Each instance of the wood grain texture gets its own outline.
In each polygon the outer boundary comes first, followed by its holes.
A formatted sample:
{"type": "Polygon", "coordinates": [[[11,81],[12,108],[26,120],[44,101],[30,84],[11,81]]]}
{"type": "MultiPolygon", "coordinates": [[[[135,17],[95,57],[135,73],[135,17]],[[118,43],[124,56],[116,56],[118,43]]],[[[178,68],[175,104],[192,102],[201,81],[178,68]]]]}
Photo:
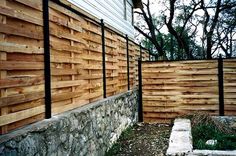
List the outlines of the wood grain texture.
{"type": "MultiPolygon", "coordinates": [[[[45,102],[44,97],[44,66],[43,23],[42,0],[0,0],[0,7],[0,92],[0,133],[3,134],[12,130],[43,119],[44,117],[44,107],[45,102]]],[[[51,65],[51,79],[52,111],[53,115],[61,113],[84,105],[99,100],[103,98],[102,50],[101,29],[100,25],[74,13],[50,1],[49,2],[50,49],[51,65]]],[[[126,40],[110,29],[105,29],[106,68],[107,92],[107,97],[123,92],[127,91],[127,69],[126,40]]],[[[131,89],[137,85],[137,59],[139,55],[139,46],[130,42],[129,46],[130,60],[130,79],[131,89]]]]}
{"type": "MultiPolygon", "coordinates": [[[[52,106],[53,106],[52,110],[53,114],[57,114],[63,112],[63,107],[67,110],[73,109],[78,107],[103,98],[102,52],[101,27],[92,21],[87,20],[57,5],[52,2],[49,2],[50,6],[50,26],[51,34],[50,38],[51,52],[52,82],[52,97],[53,101],[52,106]]],[[[123,92],[127,91],[127,65],[126,44],[126,40],[118,35],[114,32],[108,29],[105,29],[105,37],[106,85],[106,89],[107,97],[123,92]]],[[[136,45],[130,42],[129,46],[130,60],[130,83],[132,89],[137,83],[137,58],[139,55],[139,46],[136,45]]]]}
{"type": "Polygon", "coordinates": [[[224,81],[224,95],[225,111],[225,115],[235,115],[236,105],[236,59],[224,59],[223,62],[224,81]]]}
{"type": "Polygon", "coordinates": [[[0,120],[1,134],[6,133],[13,129],[42,119],[44,110],[44,103],[39,101],[44,101],[44,90],[43,86],[44,82],[44,76],[40,73],[44,68],[44,56],[43,58],[44,50],[42,42],[43,40],[43,32],[42,5],[41,1],[19,0],[14,1],[6,0],[2,0],[0,8],[0,16],[5,18],[1,19],[0,26],[1,27],[0,32],[2,38],[0,40],[0,53],[1,57],[0,62],[0,68],[1,72],[0,81],[0,89],[1,93],[0,102],[0,110],[1,108],[0,120]]]}
{"type": "Polygon", "coordinates": [[[218,77],[217,60],[206,60],[204,61],[186,61],[164,62],[145,62],[142,64],[143,82],[143,99],[144,121],[153,122],[169,122],[177,116],[196,111],[204,111],[216,115],[218,114],[218,77]]]}

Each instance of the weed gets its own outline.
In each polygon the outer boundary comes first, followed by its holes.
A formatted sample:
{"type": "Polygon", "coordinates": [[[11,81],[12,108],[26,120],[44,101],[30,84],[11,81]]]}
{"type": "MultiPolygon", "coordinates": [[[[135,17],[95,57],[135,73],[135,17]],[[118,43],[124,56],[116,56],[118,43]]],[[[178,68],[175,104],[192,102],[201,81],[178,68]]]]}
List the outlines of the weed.
{"type": "Polygon", "coordinates": [[[125,140],[129,138],[133,135],[133,132],[132,127],[128,127],[125,131],[123,131],[120,137],[120,140],[125,140]]]}
{"type": "Polygon", "coordinates": [[[115,143],[110,150],[108,150],[105,154],[105,156],[112,156],[118,153],[119,153],[119,152],[121,148],[121,144],[119,143],[115,143]]]}

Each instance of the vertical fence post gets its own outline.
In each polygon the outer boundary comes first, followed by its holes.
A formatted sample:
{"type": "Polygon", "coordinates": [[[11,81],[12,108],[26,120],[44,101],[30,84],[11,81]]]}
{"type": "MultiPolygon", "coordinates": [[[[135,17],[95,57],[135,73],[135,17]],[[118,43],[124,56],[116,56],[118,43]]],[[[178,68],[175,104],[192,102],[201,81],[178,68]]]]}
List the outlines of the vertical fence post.
{"type": "Polygon", "coordinates": [[[127,76],[128,86],[128,90],[130,90],[130,82],[129,69],[129,42],[128,35],[126,35],[126,43],[127,57],[127,76]]]}
{"type": "Polygon", "coordinates": [[[220,116],[224,116],[224,86],[223,82],[224,84],[223,79],[224,79],[223,76],[223,59],[221,55],[220,55],[218,59],[218,79],[219,95],[219,114],[220,116]]]}
{"type": "Polygon", "coordinates": [[[102,38],[102,58],[103,72],[103,97],[106,98],[106,67],[105,52],[106,52],[105,49],[105,35],[104,22],[102,18],[101,20],[101,24],[102,38]]]}
{"type": "Polygon", "coordinates": [[[138,97],[139,95],[138,110],[138,118],[139,122],[143,122],[143,111],[142,96],[142,61],[140,57],[138,60],[138,74],[139,88],[138,97]]]}
{"type": "Polygon", "coordinates": [[[140,58],[142,62],[142,47],[140,43],[140,58]]]}
{"type": "Polygon", "coordinates": [[[44,70],[45,84],[44,89],[45,87],[45,118],[47,119],[51,118],[51,79],[50,62],[50,40],[49,23],[49,7],[48,0],[43,0],[43,25],[44,43],[44,70]]]}

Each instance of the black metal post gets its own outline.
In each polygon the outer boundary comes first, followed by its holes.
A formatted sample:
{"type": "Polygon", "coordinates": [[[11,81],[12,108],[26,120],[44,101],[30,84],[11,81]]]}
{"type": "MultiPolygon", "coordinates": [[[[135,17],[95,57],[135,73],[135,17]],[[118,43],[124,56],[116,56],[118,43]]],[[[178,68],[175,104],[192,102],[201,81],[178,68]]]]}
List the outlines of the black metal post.
{"type": "Polygon", "coordinates": [[[139,101],[138,105],[139,103],[138,110],[138,118],[139,122],[143,122],[143,111],[142,96],[142,63],[141,58],[139,58],[138,63],[138,74],[139,88],[139,101]]]}
{"type": "Polygon", "coordinates": [[[128,86],[128,90],[130,90],[130,77],[129,72],[130,74],[129,69],[129,42],[128,35],[126,35],[126,43],[127,57],[127,76],[128,86]]]}
{"type": "Polygon", "coordinates": [[[103,97],[106,98],[106,67],[105,52],[106,52],[105,49],[105,32],[103,19],[101,19],[101,24],[102,38],[102,58],[103,72],[103,97]]]}
{"type": "Polygon", "coordinates": [[[142,47],[140,43],[140,58],[142,62],[142,47]]]}
{"type": "Polygon", "coordinates": [[[223,75],[223,59],[221,55],[220,54],[218,61],[218,79],[219,95],[219,114],[220,116],[224,116],[224,85],[223,78],[224,80],[223,75]]]}
{"type": "Polygon", "coordinates": [[[43,0],[43,22],[44,28],[43,26],[44,40],[44,67],[45,85],[45,118],[47,119],[51,118],[51,79],[50,62],[50,40],[49,23],[49,11],[48,0],[43,0]]]}

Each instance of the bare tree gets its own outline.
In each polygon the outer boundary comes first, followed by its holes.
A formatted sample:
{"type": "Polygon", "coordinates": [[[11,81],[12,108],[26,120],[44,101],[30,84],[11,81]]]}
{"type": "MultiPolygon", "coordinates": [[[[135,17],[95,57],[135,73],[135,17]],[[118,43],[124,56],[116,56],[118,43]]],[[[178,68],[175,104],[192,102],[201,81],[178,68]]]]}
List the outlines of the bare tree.
{"type": "Polygon", "coordinates": [[[232,55],[232,49],[232,40],[234,39],[236,22],[231,22],[235,21],[236,15],[236,1],[228,0],[217,0],[213,1],[197,0],[191,0],[186,2],[179,0],[165,0],[166,4],[168,4],[167,9],[163,11],[164,16],[159,18],[159,23],[156,19],[151,13],[149,0],[147,0],[147,3],[143,3],[143,8],[139,11],[135,11],[145,20],[145,25],[141,26],[137,25],[135,27],[141,34],[150,40],[155,47],[158,52],[158,55],[161,56],[166,55],[165,46],[166,42],[165,39],[160,31],[162,28],[166,26],[169,32],[174,38],[178,45],[178,53],[187,56],[184,58],[192,59],[197,57],[197,54],[199,57],[199,50],[201,50],[201,58],[205,58],[211,59],[215,52],[218,51],[223,50],[228,57],[232,55]],[[231,14],[232,21],[226,25],[224,20],[226,12],[231,14]],[[202,42],[202,47],[199,47],[198,42],[201,41],[196,39],[198,38],[201,28],[203,32],[201,40],[202,42]],[[205,16],[198,15],[203,13],[205,16]]]}
{"type": "MultiPolygon", "coordinates": [[[[216,32],[216,29],[219,22],[220,15],[223,11],[232,9],[232,8],[236,7],[236,2],[234,1],[231,2],[230,0],[222,1],[224,0],[217,0],[217,2],[212,4],[205,4],[207,3],[203,0],[201,0],[201,8],[204,12],[205,17],[203,21],[203,29],[206,42],[206,50],[207,58],[211,60],[212,56],[216,50],[217,49],[220,47],[218,45],[214,51],[213,49],[214,44],[216,44],[216,41],[212,38],[214,38],[214,32],[216,32]],[[209,10],[214,11],[214,14],[211,14],[210,15],[209,10]]],[[[221,41],[217,43],[220,44],[221,41]]],[[[222,49],[222,46],[221,47],[222,49]]]]}
{"type": "MultiPolygon", "coordinates": [[[[220,18],[216,28],[216,32],[217,32],[215,36],[215,41],[217,44],[215,49],[218,48],[220,48],[225,54],[226,58],[231,58],[233,53],[233,39],[235,35],[236,37],[236,31],[235,33],[236,25],[236,8],[232,9],[223,11],[220,18]]],[[[215,52],[214,50],[213,53],[215,52]]]]}
{"type": "Polygon", "coordinates": [[[147,3],[143,3],[143,8],[139,11],[134,12],[144,18],[145,23],[144,27],[137,24],[135,27],[136,30],[151,41],[155,47],[158,52],[158,55],[161,56],[166,55],[165,46],[166,42],[161,34],[163,34],[159,31],[165,26],[168,28],[169,32],[174,38],[176,40],[179,47],[178,53],[185,53],[188,59],[193,59],[194,57],[192,54],[193,49],[190,49],[189,41],[197,32],[198,22],[197,24],[193,22],[192,21],[193,14],[201,7],[199,7],[200,1],[198,2],[193,1],[190,5],[194,7],[188,7],[184,5],[181,6],[183,10],[181,19],[182,23],[182,25],[178,24],[177,26],[175,21],[173,21],[176,16],[175,11],[176,0],[170,0],[170,4],[169,11],[170,14],[168,19],[168,21],[166,16],[160,17],[160,21],[158,22],[156,17],[154,17],[151,13],[150,6],[150,2],[151,1],[147,0],[147,3]],[[191,33],[191,36],[188,35],[188,33],[191,33]],[[190,29],[191,26],[194,29],[190,29]],[[190,32],[188,31],[193,30],[190,32]]]}
{"type": "Polygon", "coordinates": [[[196,33],[196,31],[197,25],[194,25],[191,21],[191,19],[196,11],[200,9],[199,4],[200,4],[200,0],[199,2],[195,2],[195,0],[192,0],[190,4],[193,7],[188,7],[184,5],[182,5],[183,13],[181,17],[182,18],[178,18],[183,21],[182,24],[183,25],[178,25],[178,31],[174,26],[174,22],[173,24],[174,17],[177,15],[175,14],[176,2],[178,0],[169,0],[169,17],[168,21],[166,16],[165,19],[165,23],[170,33],[174,36],[178,43],[180,49],[183,49],[187,55],[189,59],[193,59],[193,56],[190,49],[190,45],[187,43],[189,39],[189,37],[184,34],[188,29],[187,26],[190,23],[191,26],[195,26],[195,28],[193,32],[192,31],[192,35],[196,33]]]}
{"type": "Polygon", "coordinates": [[[142,11],[136,11],[134,12],[143,18],[145,22],[144,26],[140,26],[139,23],[135,26],[134,26],[136,30],[149,40],[155,47],[155,48],[158,52],[159,53],[155,53],[151,51],[152,55],[156,56],[161,57],[165,55],[165,52],[163,48],[164,43],[164,39],[159,35],[159,41],[157,37],[160,32],[161,34],[160,30],[163,26],[163,24],[158,23],[157,19],[154,16],[151,12],[150,7],[150,2],[151,1],[147,0],[147,3],[143,3],[143,7],[140,10],[142,11]]]}

